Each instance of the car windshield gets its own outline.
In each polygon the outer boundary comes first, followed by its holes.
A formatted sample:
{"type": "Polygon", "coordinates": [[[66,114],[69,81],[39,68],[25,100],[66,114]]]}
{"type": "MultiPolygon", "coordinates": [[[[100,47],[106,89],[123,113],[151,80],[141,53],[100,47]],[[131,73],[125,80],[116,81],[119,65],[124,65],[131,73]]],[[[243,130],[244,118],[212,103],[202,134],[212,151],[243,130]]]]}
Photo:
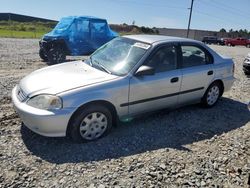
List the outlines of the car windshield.
{"type": "Polygon", "coordinates": [[[62,18],[59,22],[55,27],[53,30],[54,33],[59,34],[63,32],[68,29],[68,27],[72,24],[73,20],[73,18],[69,17],[65,17],[67,18],[62,18]]]}
{"type": "Polygon", "coordinates": [[[120,76],[125,75],[135,66],[145,53],[150,46],[149,44],[144,43],[134,40],[120,37],[120,38],[113,39],[113,40],[106,44],[101,47],[95,52],[93,54],[87,61],[89,64],[99,69],[107,72],[111,74],[119,75],[120,76]]]}

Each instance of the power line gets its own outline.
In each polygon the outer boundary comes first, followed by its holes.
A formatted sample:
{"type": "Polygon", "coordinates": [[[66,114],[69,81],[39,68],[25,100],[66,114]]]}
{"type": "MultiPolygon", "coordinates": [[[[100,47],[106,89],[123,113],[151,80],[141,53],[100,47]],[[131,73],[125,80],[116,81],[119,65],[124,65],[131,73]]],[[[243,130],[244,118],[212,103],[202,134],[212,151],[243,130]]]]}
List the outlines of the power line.
{"type": "MultiPolygon", "coordinates": [[[[242,14],[242,11],[238,10],[234,8],[229,8],[229,5],[228,8],[222,3],[220,2],[216,2],[203,0],[202,1],[207,3],[205,4],[209,4],[214,7],[220,10],[221,11],[225,11],[223,12],[230,13],[230,12],[235,16],[237,16],[248,20],[249,19],[250,19],[250,17],[247,15],[249,14],[242,14]],[[219,4],[223,5],[221,6],[217,5],[219,4]]],[[[197,1],[200,3],[201,3],[201,1],[197,1]]]]}
{"type": "MultiPolygon", "coordinates": [[[[209,14],[199,11],[195,10],[197,11],[194,13],[207,16],[211,19],[211,18],[214,19],[215,19],[221,22],[225,23],[229,24],[227,23],[232,23],[232,21],[228,19],[229,20],[227,20],[223,18],[217,17],[213,15],[209,14]]],[[[242,24],[241,22],[237,22],[235,23],[242,24]]]]}
{"type": "MultiPolygon", "coordinates": [[[[213,0],[209,2],[216,4],[219,4],[226,8],[227,6],[229,10],[236,10],[234,11],[238,14],[242,14],[243,16],[242,12],[243,14],[243,11],[234,7],[229,6],[226,4],[222,3],[219,1],[216,2],[213,0]]],[[[244,12],[244,16],[247,16],[249,13],[250,12],[244,12]]]]}
{"type": "MultiPolygon", "coordinates": [[[[243,14],[240,10],[222,3],[218,1],[212,0],[206,1],[208,0],[200,0],[198,1],[194,1],[201,5],[207,5],[215,8],[230,14],[230,16],[232,12],[234,17],[235,16],[235,15],[241,18],[248,19],[248,14],[243,14]]],[[[175,9],[181,11],[183,11],[188,10],[184,7],[179,6],[175,6],[172,4],[165,5],[161,4],[158,4],[146,2],[140,2],[133,0],[117,0],[117,1],[127,5],[134,4],[142,6],[158,7],[160,8],[175,9]]],[[[197,14],[207,16],[211,18],[209,19],[214,19],[221,22],[229,24],[232,23],[232,18],[231,16],[229,19],[222,18],[224,17],[220,17],[216,16],[219,14],[209,14],[205,12],[201,11],[195,9],[194,14],[197,14]]],[[[192,18],[193,6],[193,1],[195,0],[191,0],[191,7],[187,9],[191,10],[190,11],[189,16],[187,34],[187,38],[189,35],[190,27],[192,18]]],[[[237,21],[235,20],[233,23],[236,23],[242,25],[242,22],[237,21]]],[[[233,17],[234,19],[238,19],[236,18],[235,18],[233,17]]]]}

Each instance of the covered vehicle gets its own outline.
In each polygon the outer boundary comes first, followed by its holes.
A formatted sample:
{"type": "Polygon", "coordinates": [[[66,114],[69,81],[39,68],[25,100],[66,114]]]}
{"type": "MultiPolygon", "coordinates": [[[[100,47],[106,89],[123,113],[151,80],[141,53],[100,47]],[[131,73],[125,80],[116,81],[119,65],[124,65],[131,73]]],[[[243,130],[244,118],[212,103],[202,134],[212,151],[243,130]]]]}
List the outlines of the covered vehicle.
{"type": "Polygon", "coordinates": [[[68,16],[70,17],[65,17],[61,19],[54,29],[50,33],[45,34],[39,43],[40,48],[39,53],[40,57],[45,61],[47,61],[51,64],[57,63],[65,61],[66,55],[87,55],[93,52],[98,48],[107,42],[114,38],[118,36],[118,34],[111,30],[106,20],[98,18],[85,16],[68,16]]]}

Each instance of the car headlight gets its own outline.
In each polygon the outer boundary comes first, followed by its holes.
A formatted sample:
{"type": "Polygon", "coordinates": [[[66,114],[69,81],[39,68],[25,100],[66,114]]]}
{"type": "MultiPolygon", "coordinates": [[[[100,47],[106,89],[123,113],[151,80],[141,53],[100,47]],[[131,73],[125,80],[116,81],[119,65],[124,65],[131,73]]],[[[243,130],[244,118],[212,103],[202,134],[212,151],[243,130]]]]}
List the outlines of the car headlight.
{"type": "Polygon", "coordinates": [[[45,95],[38,95],[31,98],[27,101],[27,104],[35,108],[49,110],[59,109],[62,108],[62,101],[60,97],[53,95],[47,95],[43,94],[45,95]]]}

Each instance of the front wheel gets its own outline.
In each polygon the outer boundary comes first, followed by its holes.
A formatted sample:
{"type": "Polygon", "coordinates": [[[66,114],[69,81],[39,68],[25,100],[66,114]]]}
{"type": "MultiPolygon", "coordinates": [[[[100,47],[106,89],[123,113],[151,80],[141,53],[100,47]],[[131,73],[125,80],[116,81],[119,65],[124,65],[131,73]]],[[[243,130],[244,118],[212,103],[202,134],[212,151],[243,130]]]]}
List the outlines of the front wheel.
{"type": "Polygon", "coordinates": [[[93,105],[86,107],[78,111],[73,117],[72,123],[69,126],[69,134],[74,141],[77,142],[86,142],[95,140],[103,136],[109,132],[112,126],[112,115],[108,109],[104,106],[98,105],[93,105]]]}
{"type": "Polygon", "coordinates": [[[215,82],[213,83],[209,86],[202,99],[202,104],[206,107],[211,107],[215,105],[218,101],[219,99],[222,95],[222,87],[220,83],[219,82],[215,82]]]}
{"type": "Polygon", "coordinates": [[[50,65],[64,62],[66,58],[66,55],[63,49],[59,48],[53,48],[49,50],[48,55],[48,62],[49,60],[48,64],[50,65]]]}

